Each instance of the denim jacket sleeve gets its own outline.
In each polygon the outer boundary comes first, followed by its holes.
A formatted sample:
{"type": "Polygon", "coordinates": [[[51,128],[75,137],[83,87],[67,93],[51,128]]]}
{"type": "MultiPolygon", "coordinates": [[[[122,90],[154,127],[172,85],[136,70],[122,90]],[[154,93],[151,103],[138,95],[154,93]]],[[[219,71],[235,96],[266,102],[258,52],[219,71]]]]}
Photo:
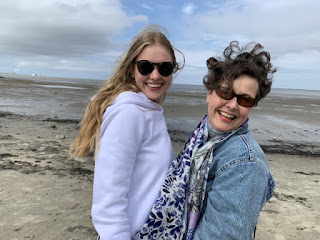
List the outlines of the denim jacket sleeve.
{"type": "Polygon", "coordinates": [[[256,226],[260,210],[270,197],[270,177],[264,166],[256,161],[249,161],[245,159],[238,159],[230,162],[216,172],[212,179],[208,181],[207,194],[203,208],[202,217],[196,229],[194,240],[202,240],[229,239],[245,240],[252,239],[255,226],[256,226]]]}

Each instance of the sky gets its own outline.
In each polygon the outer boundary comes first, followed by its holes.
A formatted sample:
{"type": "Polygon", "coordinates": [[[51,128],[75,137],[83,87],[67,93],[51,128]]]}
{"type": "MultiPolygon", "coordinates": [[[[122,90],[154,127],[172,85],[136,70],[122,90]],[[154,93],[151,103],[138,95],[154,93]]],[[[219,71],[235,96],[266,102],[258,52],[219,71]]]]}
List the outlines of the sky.
{"type": "MultiPolygon", "coordinates": [[[[186,62],[184,69],[175,76],[174,83],[201,85],[203,77],[206,73],[206,60],[212,56],[220,56],[231,41],[238,40],[241,46],[251,42],[259,42],[271,55],[271,62],[278,70],[274,76],[273,87],[278,88],[320,90],[320,1],[308,0],[270,0],[266,1],[256,0],[196,0],[190,1],[174,0],[20,0],[0,0],[0,73],[29,74],[58,77],[96,79],[106,80],[113,71],[117,60],[126,50],[132,38],[145,26],[151,24],[158,24],[166,28],[169,33],[169,37],[174,47],[183,52],[186,62]]],[[[182,60],[181,54],[177,53],[178,62],[182,60]]]]}

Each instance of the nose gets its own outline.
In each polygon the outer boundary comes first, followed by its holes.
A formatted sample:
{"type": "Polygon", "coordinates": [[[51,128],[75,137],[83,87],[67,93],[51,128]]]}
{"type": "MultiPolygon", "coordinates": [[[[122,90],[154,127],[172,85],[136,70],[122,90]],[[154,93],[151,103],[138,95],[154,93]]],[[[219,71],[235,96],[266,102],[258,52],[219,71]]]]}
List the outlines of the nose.
{"type": "Polygon", "coordinates": [[[161,78],[161,76],[158,70],[158,67],[156,66],[154,66],[154,70],[152,71],[150,75],[150,79],[152,79],[157,80],[161,78]]]}
{"type": "Polygon", "coordinates": [[[232,99],[228,100],[227,104],[225,105],[231,109],[235,109],[239,107],[238,106],[237,98],[235,95],[232,99]]]}

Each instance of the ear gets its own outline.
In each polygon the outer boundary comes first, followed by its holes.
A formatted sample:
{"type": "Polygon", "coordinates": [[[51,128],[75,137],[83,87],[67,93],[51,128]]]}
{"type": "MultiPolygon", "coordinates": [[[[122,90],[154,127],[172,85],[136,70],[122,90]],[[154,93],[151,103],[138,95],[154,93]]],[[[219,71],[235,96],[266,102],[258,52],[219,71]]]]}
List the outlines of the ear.
{"type": "Polygon", "coordinates": [[[206,101],[208,104],[210,102],[210,98],[213,92],[212,90],[208,90],[207,94],[206,101]]]}

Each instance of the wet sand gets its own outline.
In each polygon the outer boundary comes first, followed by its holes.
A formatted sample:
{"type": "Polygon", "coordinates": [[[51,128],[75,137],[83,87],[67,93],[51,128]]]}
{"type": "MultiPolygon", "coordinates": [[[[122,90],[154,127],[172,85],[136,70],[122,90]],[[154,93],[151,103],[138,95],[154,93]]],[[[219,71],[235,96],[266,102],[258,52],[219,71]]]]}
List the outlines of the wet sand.
{"type": "MultiPolygon", "coordinates": [[[[74,95],[65,97],[67,91],[73,89],[61,88],[55,89],[56,94],[52,93],[52,88],[46,88],[48,92],[25,88],[25,93],[21,95],[22,87],[19,91],[12,85],[11,93],[15,93],[25,103],[24,112],[19,114],[10,112],[8,108],[16,109],[12,99],[5,103],[1,102],[0,120],[0,239],[96,239],[96,234],[91,222],[90,213],[92,193],[93,170],[94,166],[92,156],[83,160],[70,158],[68,149],[79,129],[79,117],[66,114],[77,107],[81,108],[87,100],[81,94],[82,89],[78,89],[78,97],[74,95]],[[29,94],[37,94],[38,100],[29,94]],[[45,108],[43,102],[52,106],[45,108]],[[10,107],[4,108],[6,103],[10,107]],[[49,98],[55,99],[49,102],[49,98]],[[42,107],[37,110],[38,105],[42,107]]],[[[250,119],[257,126],[252,129],[261,144],[265,149],[271,170],[277,182],[274,196],[268,204],[263,208],[259,220],[256,240],[277,240],[306,239],[315,240],[320,238],[320,223],[320,162],[319,139],[310,141],[310,138],[318,137],[319,122],[313,122],[316,117],[309,121],[303,116],[295,115],[289,119],[303,118],[305,125],[290,129],[281,129],[282,123],[275,124],[268,132],[265,126],[261,127],[265,122],[257,120],[258,114],[250,119]],[[289,131],[292,135],[288,137],[289,131]]],[[[196,111],[190,111],[190,107],[184,107],[165,104],[164,109],[168,118],[173,114],[178,114],[185,118],[185,114],[201,117],[206,108],[200,107],[195,107],[196,111]]],[[[187,132],[170,129],[170,133],[176,154],[182,149],[187,132]]],[[[272,103],[265,103],[266,112],[279,111],[272,108],[272,103]]],[[[286,114],[285,109],[280,109],[279,113],[286,114]]],[[[274,102],[278,106],[284,103],[274,102]]],[[[2,97],[9,93],[2,92],[2,97]]]]}

